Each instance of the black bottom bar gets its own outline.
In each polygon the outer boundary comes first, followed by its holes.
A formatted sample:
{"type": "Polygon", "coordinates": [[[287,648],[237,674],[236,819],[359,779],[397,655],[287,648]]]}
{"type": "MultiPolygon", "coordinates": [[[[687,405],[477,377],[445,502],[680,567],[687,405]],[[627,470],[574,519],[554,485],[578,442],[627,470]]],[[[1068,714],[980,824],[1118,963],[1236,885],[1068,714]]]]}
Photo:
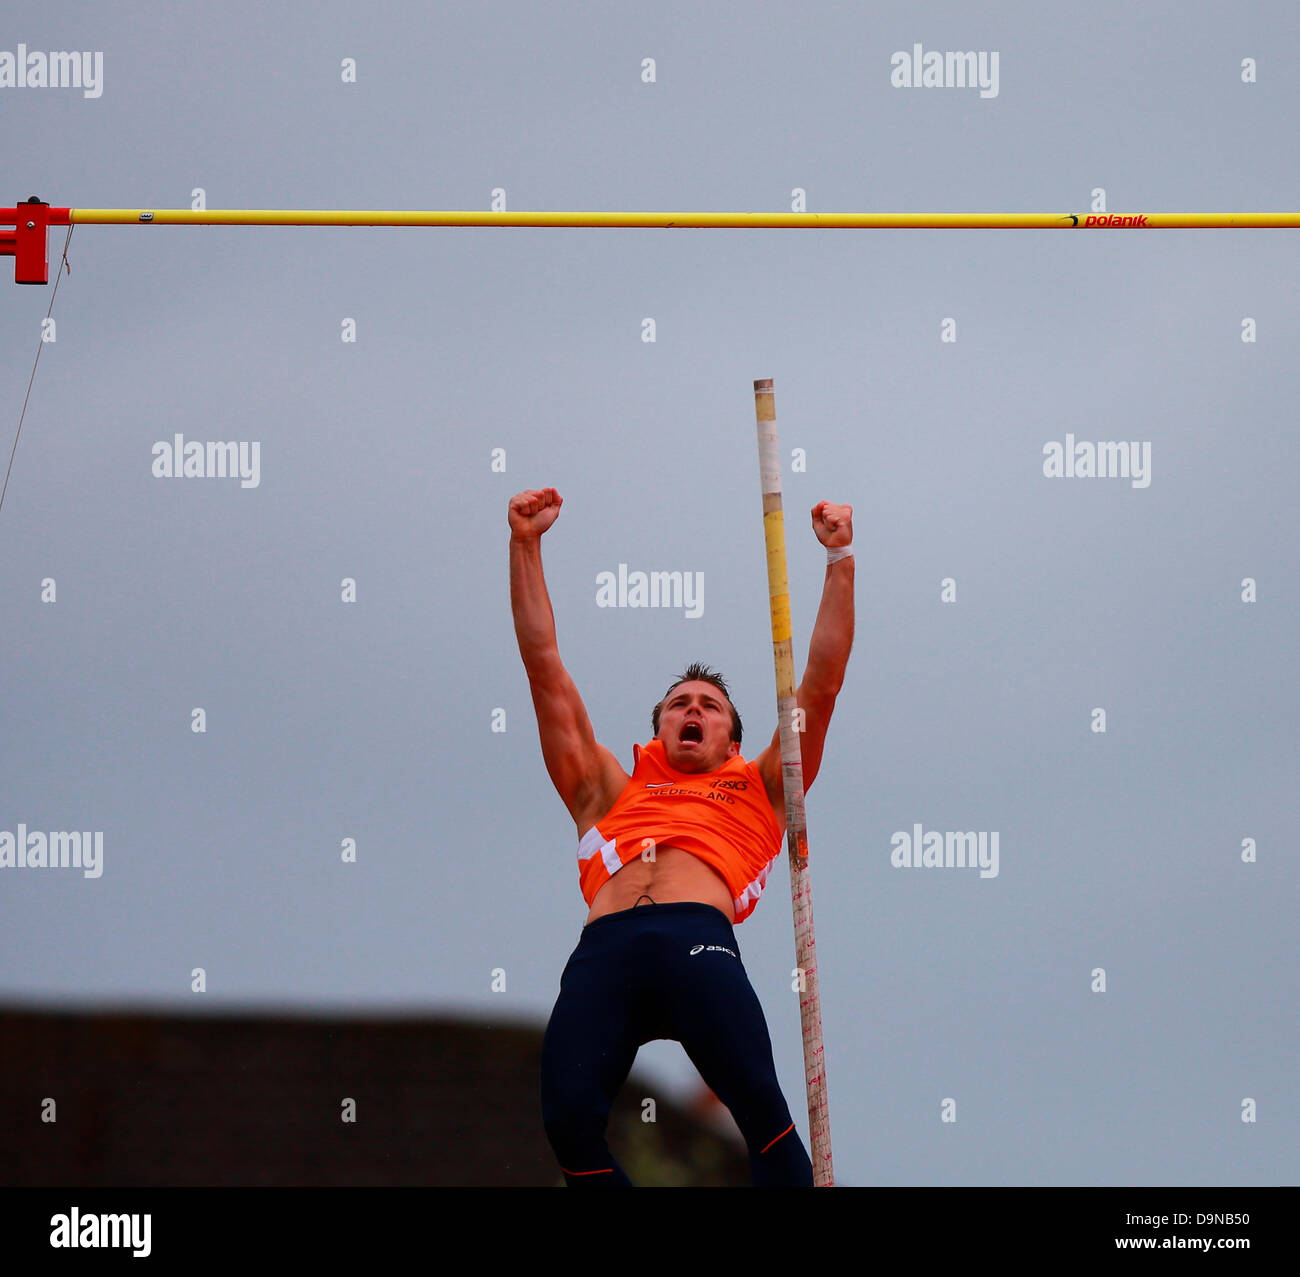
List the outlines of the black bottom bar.
{"type": "MultiPolygon", "coordinates": [[[[247,1263],[267,1257],[328,1261],[332,1268],[395,1258],[409,1249],[435,1262],[469,1250],[473,1263],[497,1266],[504,1253],[536,1260],[548,1249],[545,1238],[590,1246],[592,1235],[625,1244],[687,1240],[718,1219],[716,1197],[697,1191],[674,1199],[672,1210],[593,1217],[577,1195],[561,1191],[468,1189],[42,1189],[8,1188],[0,1196],[0,1233],[7,1272],[46,1272],[70,1263],[101,1265],[118,1260],[144,1272],[152,1263],[165,1271],[187,1271],[192,1261],[247,1263]],[[463,1200],[469,1192],[483,1199],[466,1214],[463,1200]]],[[[1152,1251],[1194,1254],[1244,1249],[1253,1257],[1295,1252],[1297,1190],[1293,1187],[1125,1188],[851,1188],[802,1196],[778,1218],[766,1215],[786,1244],[822,1248],[828,1240],[847,1239],[864,1268],[898,1251],[904,1260],[1010,1261],[1019,1258],[1092,1260],[1152,1251]]]]}

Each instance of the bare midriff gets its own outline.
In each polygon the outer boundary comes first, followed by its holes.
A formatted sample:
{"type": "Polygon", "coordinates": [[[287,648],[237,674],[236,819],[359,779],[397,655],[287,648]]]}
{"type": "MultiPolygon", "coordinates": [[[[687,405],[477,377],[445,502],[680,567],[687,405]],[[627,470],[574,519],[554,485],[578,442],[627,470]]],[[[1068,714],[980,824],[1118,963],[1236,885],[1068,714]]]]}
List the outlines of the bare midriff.
{"type": "Polygon", "coordinates": [[[722,877],[699,858],[680,848],[669,845],[656,845],[653,861],[637,857],[624,864],[597,892],[586,920],[587,924],[603,915],[633,908],[639,903],[699,902],[718,908],[730,922],[734,917],[734,904],[730,891],[722,877]]]}

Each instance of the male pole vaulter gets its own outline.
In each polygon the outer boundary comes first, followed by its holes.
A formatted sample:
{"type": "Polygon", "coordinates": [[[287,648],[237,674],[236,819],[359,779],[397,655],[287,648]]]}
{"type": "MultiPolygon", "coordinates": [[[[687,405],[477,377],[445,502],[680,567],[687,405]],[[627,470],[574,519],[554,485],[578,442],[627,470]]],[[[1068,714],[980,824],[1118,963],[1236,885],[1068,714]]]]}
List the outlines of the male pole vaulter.
{"type": "MultiPolygon", "coordinates": [[[[643,1043],[660,1038],[680,1041],[705,1082],[730,1109],[747,1143],[754,1185],[812,1186],[812,1167],[779,1086],[763,1010],[744,970],[733,928],[753,911],[785,835],[785,808],[778,732],[753,762],[740,757],[741,722],[721,675],[693,663],[652,710],[653,740],[635,746],[632,776],[596,738],[579,692],[561,661],[541,562],[540,537],[557,519],[563,500],[554,488],[518,492],[509,502],[511,599],[516,632],[532,695],[547,772],[577,825],[580,886],[590,908],[578,946],[568,960],[544,1041],[541,1079],[544,1126],[569,1187],[631,1186],[607,1147],[605,1132],[612,1102],[643,1043]]],[[[811,512],[814,533],[829,552],[823,594],[797,702],[805,717],[800,740],[805,791],[815,778],[852,645],[854,621],[851,506],[822,501],[811,512]]]]}

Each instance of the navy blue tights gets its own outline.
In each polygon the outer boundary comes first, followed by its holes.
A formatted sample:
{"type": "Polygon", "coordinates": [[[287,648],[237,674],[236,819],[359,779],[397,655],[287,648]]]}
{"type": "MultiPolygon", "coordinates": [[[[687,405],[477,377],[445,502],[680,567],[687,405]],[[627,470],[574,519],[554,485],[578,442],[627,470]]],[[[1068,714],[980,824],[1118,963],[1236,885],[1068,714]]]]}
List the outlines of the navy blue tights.
{"type": "Polygon", "coordinates": [[[561,977],[560,993],[545,1033],[542,1062],[542,1106],[546,1132],[569,1187],[624,1187],[631,1183],[610,1153],[604,1136],[613,1098],[627,1077],[640,1044],[661,1038],[680,1041],[702,1077],[732,1113],[746,1141],[754,1185],[812,1186],[812,1167],[776,1078],[768,1031],[762,1009],[745,972],[731,923],[718,909],[703,903],[648,904],[601,917],[586,925],[561,977]]]}

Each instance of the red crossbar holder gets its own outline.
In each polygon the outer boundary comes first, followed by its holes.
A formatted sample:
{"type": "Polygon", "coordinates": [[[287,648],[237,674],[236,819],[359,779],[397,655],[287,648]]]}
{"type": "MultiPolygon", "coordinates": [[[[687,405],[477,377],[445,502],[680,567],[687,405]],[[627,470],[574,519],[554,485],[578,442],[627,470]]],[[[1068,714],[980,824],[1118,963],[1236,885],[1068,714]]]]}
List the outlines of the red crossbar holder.
{"type": "Polygon", "coordinates": [[[26,202],[11,208],[0,208],[0,226],[15,226],[12,233],[0,232],[0,256],[11,255],[15,258],[15,281],[20,284],[48,284],[48,239],[47,230],[50,225],[70,225],[70,209],[53,207],[33,196],[26,202]]]}

